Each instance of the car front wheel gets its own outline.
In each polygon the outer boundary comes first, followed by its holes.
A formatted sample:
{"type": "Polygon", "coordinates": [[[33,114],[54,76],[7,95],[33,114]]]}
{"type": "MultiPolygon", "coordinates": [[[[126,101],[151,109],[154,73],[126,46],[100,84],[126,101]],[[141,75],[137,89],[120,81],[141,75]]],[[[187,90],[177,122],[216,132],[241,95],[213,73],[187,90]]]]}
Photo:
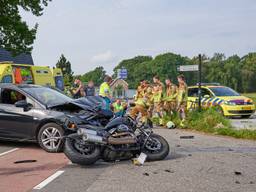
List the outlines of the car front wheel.
{"type": "Polygon", "coordinates": [[[53,153],[60,152],[63,150],[63,142],[62,138],[64,134],[62,127],[54,123],[48,123],[41,127],[41,129],[40,129],[37,137],[39,145],[46,151],[49,152],[53,153]]]}

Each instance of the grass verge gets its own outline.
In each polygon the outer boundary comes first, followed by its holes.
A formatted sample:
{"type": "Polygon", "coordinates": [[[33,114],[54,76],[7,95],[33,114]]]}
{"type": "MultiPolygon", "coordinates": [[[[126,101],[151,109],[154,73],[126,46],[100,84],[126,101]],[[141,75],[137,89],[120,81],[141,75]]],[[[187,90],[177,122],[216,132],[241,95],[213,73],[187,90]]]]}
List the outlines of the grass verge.
{"type": "MultiPolygon", "coordinates": [[[[178,127],[182,129],[187,129],[194,130],[206,133],[210,133],[215,135],[219,135],[228,136],[236,138],[247,139],[256,140],[256,130],[252,130],[246,129],[238,130],[231,127],[231,125],[230,120],[224,117],[219,113],[217,112],[215,108],[207,108],[209,109],[205,109],[200,112],[196,111],[188,112],[184,127],[178,127]]],[[[174,114],[170,116],[166,116],[163,118],[163,122],[164,126],[168,121],[170,121],[174,122],[174,124],[179,125],[180,124],[180,120],[177,114],[174,114]]],[[[159,118],[156,117],[152,119],[152,120],[155,125],[159,125],[159,118]]]]}
{"type": "Polygon", "coordinates": [[[188,113],[187,118],[185,122],[185,127],[184,125],[183,129],[190,129],[207,133],[211,133],[216,135],[220,135],[229,136],[236,138],[247,139],[256,140],[256,130],[251,130],[247,129],[237,130],[232,128],[231,125],[230,120],[224,117],[213,108],[209,108],[209,109],[202,110],[201,112],[196,111],[190,112],[188,113]]]}

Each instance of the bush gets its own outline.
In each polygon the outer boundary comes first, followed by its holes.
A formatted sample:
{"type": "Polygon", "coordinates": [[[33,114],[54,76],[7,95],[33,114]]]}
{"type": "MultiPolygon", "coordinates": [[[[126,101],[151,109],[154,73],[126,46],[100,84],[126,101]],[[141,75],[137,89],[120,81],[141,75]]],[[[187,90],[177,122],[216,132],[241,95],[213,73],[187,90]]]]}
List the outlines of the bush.
{"type": "Polygon", "coordinates": [[[193,111],[188,113],[187,116],[185,123],[185,128],[188,128],[201,131],[202,130],[207,130],[207,132],[215,132],[215,129],[218,128],[227,128],[231,127],[230,121],[227,119],[221,114],[214,108],[210,108],[206,109],[202,109],[202,111],[193,111]]]}
{"type": "Polygon", "coordinates": [[[185,127],[182,128],[187,129],[191,129],[208,133],[212,133],[218,135],[231,136],[231,137],[247,139],[251,139],[256,140],[256,131],[254,130],[242,129],[244,130],[237,130],[231,127],[231,122],[222,115],[214,108],[210,108],[208,109],[204,109],[200,112],[196,111],[189,112],[187,115],[187,118],[185,122],[185,127]]]}

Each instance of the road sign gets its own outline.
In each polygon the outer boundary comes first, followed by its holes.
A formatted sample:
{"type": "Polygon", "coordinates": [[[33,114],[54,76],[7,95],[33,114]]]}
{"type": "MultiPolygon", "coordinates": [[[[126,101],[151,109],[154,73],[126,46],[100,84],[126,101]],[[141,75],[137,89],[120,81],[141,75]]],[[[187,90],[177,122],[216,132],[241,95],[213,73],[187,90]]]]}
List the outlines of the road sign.
{"type": "Polygon", "coordinates": [[[197,65],[182,65],[178,67],[178,71],[198,71],[199,70],[199,66],[197,65]]]}
{"type": "Polygon", "coordinates": [[[127,69],[123,68],[122,69],[118,69],[117,72],[117,77],[121,79],[126,79],[128,74],[127,69]]]}

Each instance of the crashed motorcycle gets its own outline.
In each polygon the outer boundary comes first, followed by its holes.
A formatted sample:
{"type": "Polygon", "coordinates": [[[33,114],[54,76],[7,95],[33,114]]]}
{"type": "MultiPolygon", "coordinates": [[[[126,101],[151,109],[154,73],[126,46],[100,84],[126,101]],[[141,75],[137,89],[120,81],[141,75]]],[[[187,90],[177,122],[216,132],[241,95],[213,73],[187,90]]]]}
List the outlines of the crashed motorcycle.
{"type": "Polygon", "coordinates": [[[127,160],[133,158],[137,156],[142,152],[147,155],[147,161],[152,161],[163,160],[168,156],[169,152],[169,145],[167,141],[161,136],[153,133],[152,127],[147,124],[143,124],[139,125],[135,120],[128,116],[113,118],[105,127],[94,126],[90,124],[80,125],[76,133],[68,135],[65,140],[65,146],[64,151],[65,155],[69,158],[72,163],[83,165],[88,165],[93,164],[97,161],[101,159],[105,161],[127,160]]]}

